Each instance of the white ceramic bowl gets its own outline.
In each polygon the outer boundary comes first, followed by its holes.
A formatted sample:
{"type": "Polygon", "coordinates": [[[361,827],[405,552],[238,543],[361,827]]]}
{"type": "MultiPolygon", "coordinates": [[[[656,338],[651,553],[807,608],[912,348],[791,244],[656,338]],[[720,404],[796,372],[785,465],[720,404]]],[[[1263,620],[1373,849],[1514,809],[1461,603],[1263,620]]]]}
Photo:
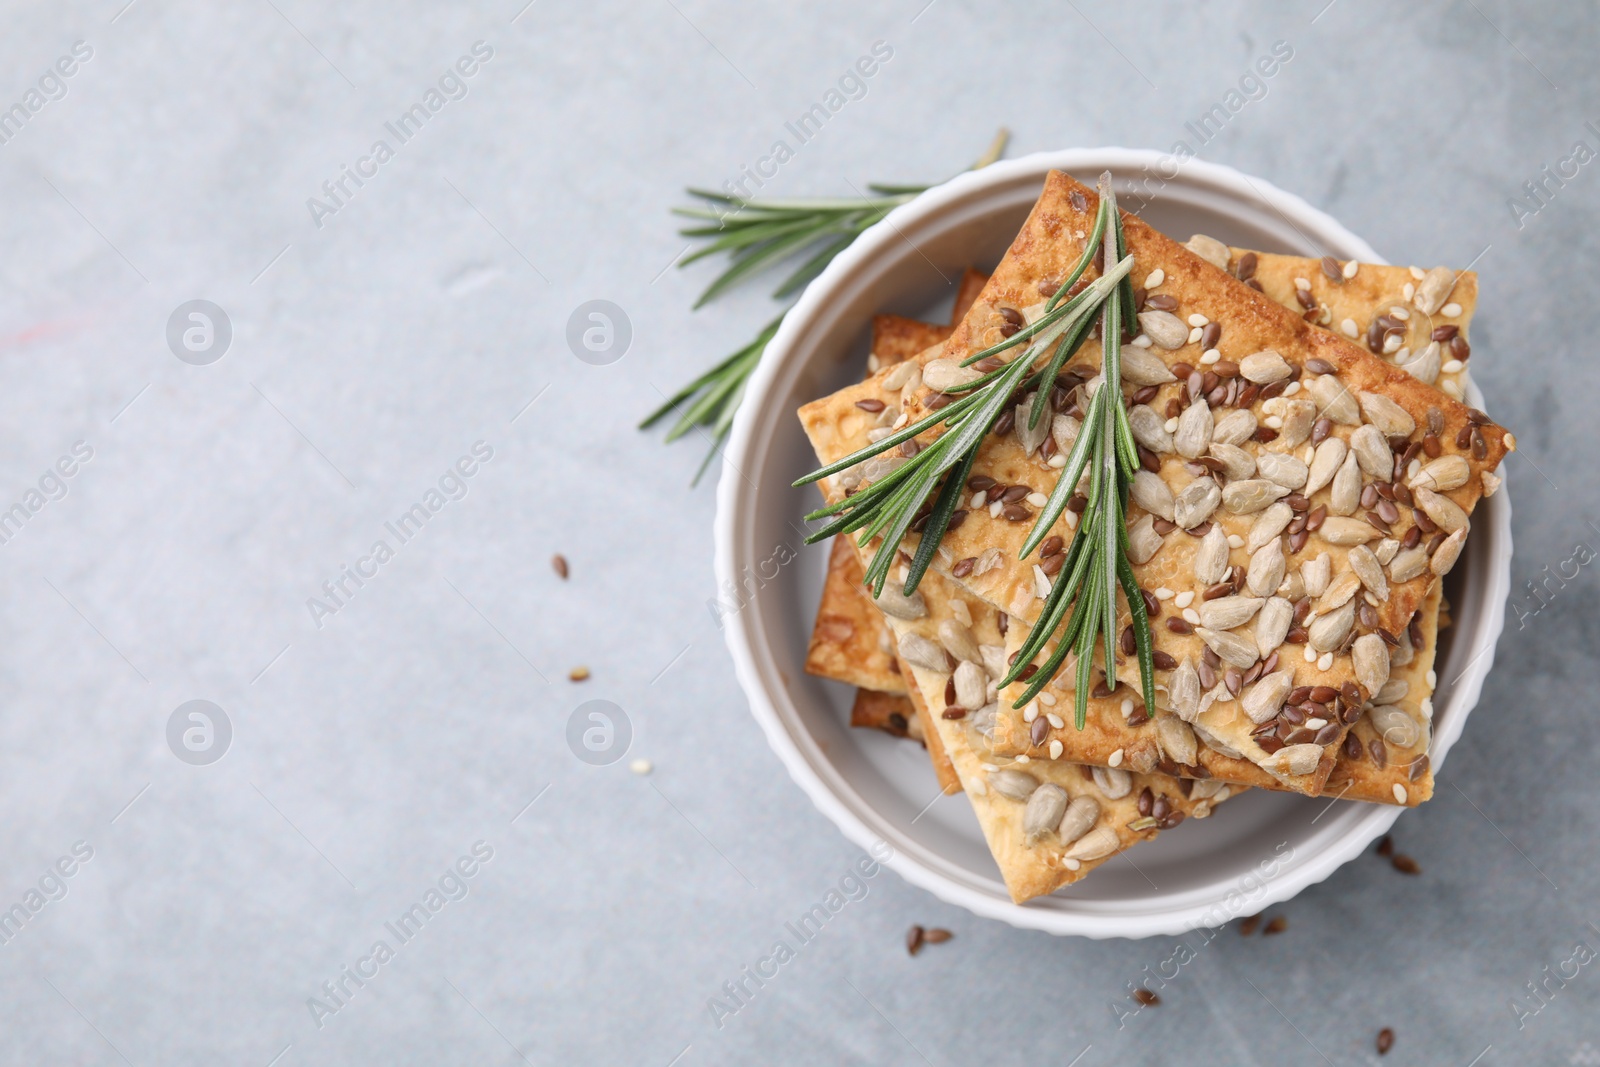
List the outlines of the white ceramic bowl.
{"type": "MultiPolygon", "coordinates": [[[[926,755],[916,744],[848,726],[850,688],[808,676],[802,668],[825,565],[826,545],[804,548],[802,516],[819,502],[816,491],[789,487],[817,462],[794,414],[798,406],[856,380],[863,372],[871,315],[885,310],[932,317],[966,264],[992,268],[1017,232],[1052,168],[1087,181],[1109,168],[1126,206],[1148,196],[1143,218],[1180,241],[1199,231],[1244,247],[1383,262],[1369,245],[1300,199],[1226,167],[1189,160],[1169,182],[1170,163],[1158,153],[1123,149],[1088,149],[1037,154],[961,175],[892,212],[835,259],[790,311],[751,380],[727,447],[718,495],[716,566],[726,639],[751,709],[792,777],[850,840],[865,848],[892,849],[888,865],[914,884],[983,916],[1054,933],[1102,937],[1171,934],[1253,913],[1327,877],[1389,828],[1401,809],[1353,802],[1330,802],[1254,790],[1105,865],[1079,885],[1025,905],[1011,903],[964,797],[940,798],[926,755]]],[[[1448,582],[1455,624],[1443,635],[1431,760],[1438,771],[1479,695],[1503,622],[1511,553],[1509,494],[1504,489],[1478,507],[1467,549],[1448,582]]]]}

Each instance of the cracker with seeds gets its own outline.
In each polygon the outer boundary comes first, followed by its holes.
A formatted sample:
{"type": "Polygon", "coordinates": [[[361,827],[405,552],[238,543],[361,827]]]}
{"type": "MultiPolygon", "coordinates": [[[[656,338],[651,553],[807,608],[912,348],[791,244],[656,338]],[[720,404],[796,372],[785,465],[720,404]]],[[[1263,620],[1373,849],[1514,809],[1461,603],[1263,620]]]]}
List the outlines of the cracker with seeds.
{"type": "MultiPolygon", "coordinates": [[[[1409,621],[1435,577],[1453,564],[1466,533],[1468,515],[1513,439],[1492,422],[1349,342],[1306,322],[1131,216],[1126,218],[1128,244],[1148,289],[1140,336],[1124,355],[1124,388],[1133,394],[1133,426],[1146,467],[1129,510],[1135,572],[1143,589],[1200,590],[1192,622],[1170,615],[1156,624],[1161,660],[1154,700],[1190,725],[1213,753],[1246,760],[1297,791],[1316,794],[1325,782],[1345,734],[1366,698],[1387,681],[1389,644],[1409,621]],[[1329,719],[1306,728],[1289,744],[1272,735],[1286,693],[1305,684],[1335,692],[1329,719]],[[1203,667],[1215,684],[1198,686],[1203,667]]],[[[836,461],[870,441],[871,430],[926,413],[934,389],[961,381],[960,359],[1000,338],[1018,315],[1030,320],[1079,253],[1092,223],[1095,194],[1062,174],[1051,174],[1039,202],[977,303],[943,346],[802,409],[801,419],[822,461],[836,461]],[[856,406],[863,399],[884,405],[874,413],[856,406]]],[[[1073,413],[1099,358],[1092,341],[1044,399],[1058,413],[1043,441],[1023,440],[1020,432],[997,433],[984,443],[973,478],[972,519],[947,533],[938,563],[967,590],[1027,623],[1033,619],[1050,580],[1049,561],[1018,561],[1015,555],[1074,427],[1073,413]]],[[[1162,752],[1125,721],[1096,732],[1059,731],[1067,757],[1105,764],[1117,748],[1136,771],[1153,769],[1162,752]]],[[[871,462],[828,479],[823,492],[835,499],[859,483],[871,462]]],[[[1069,538],[1075,516],[1068,511],[1058,531],[1069,538]]]]}

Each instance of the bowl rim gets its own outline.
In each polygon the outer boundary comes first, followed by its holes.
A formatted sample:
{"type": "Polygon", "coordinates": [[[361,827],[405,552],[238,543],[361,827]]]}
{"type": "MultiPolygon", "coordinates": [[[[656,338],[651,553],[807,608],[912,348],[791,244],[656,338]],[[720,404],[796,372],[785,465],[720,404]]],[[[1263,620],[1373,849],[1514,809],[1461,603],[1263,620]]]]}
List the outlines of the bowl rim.
{"type": "MultiPolygon", "coordinates": [[[[872,853],[909,882],[971,912],[1025,929],[1096,938],[1174,935],[1235,917],[1222,903],[1237,888],[1238,878],[1221,876],[1204,890],[1189,890],[1164,910],[1135,915],[1098,913],[1090,901],[1077,910],[1023,906],[964,884],[941,869],[938,855],[925,848],[894,848],[845,802],[843,777],[811,759],[780,714],[759,668],[744,611],[725,618],[724,635],[741,686],[768,741],[795,782],[850,841],[872,853]]],[[[1041,183],[1049,170],[1135,172],[1171,164],[1172,155],[1153,150],[1109,147],[1039,152],[961,174],[898,207],[858,237],[815,278],[788,312],[749,381],[724,451],[717,494],[714,571],[718,588],[727,588],[739,571],[737,538],[747,480],[741,473],[762,424],[756,417],[797,339],[833,295],[833,289],[910,229],[963,200],[1035,176],[1041,183]]],[[[1480,617],[1473,620],[1472,658],[1450,687],[1450,712],[1436,728],[1429,753],[1436,773],[1476,704],[1493,661],[1510,591],[1511,515],[1507,483],[1494,496],[1483,499],[1473,517],[1475,530],[1491,542],[1480,617]]],[[[1346,256],[1377,264],[1387,263],[1371,246],[1321,210],[1269,182],[1221,164],[1190,158],[1167,184],[1210,186],[1216,192],[1259,199],[1294,227],[1298,223],[1334,239],[1346,256]]],[[[1246,869],[1262,881],[1263,895],[1250,901],[1252,910],[1278,903],[1323,880],[1385,833],[1406,808],[1376,804],[1339,834],[1313,837],[1309,857],[1292,859],[1267,877],[1246,869]]],[[[1482,393],[1469,381],[1466,401],[1483,408],[1482,393]]]]}

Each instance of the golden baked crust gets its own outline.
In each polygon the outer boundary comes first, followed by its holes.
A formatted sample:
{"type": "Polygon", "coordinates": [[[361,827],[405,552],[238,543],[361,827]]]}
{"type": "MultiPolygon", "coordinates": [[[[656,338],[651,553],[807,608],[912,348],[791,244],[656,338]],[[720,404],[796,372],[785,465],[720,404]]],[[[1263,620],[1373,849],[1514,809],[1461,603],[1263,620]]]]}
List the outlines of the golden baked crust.
{"type": "Polygon", "coordinates": [[[921,722],[908,696],[903,694],[881,692],[863,688],[858,690],[852,706],[850,723],[852,727],[877,729],[897,737],[923,741],[921,722]]]}
{"type": "MultiPolygon", "coordinates": [[[[1310,386],[1316,379],[1332,378],[1352,395],[1373,394],[1386,421],[1401,417],[1420,427],[1437,424],[1440,453],[1461,456],[1475,478],[1440,494],[1466,515],[1481,492],[1481,474],[1491,470],[1514,442],[1504,431],[1360,348],[1310,324],[1130,216],[1126,232],[1141,277],[1158,267],[1166,277],[1153,290],[1176,299],[1179,312],[1224,324],[1218,353],[1230,361],[1271,348],[1310,386]]],[[[1040,286],[1070,268],[1092,223],[1095,195],[1063,175],[1052,174],[1034,211],[976,305],[942,348],[919,355],[923,367],[940,355],[955,361],[1000,336],[1002,306],[1036,316],[1042,301],[1040,286]]],[[[947,568],[995,549],[999,565],[974,569],[960,581],[967,589],[1027,622],[1039,607],[1032,565],[1015,562],[1015,552],[1031,526],[1026,522],[1005,522],[974,511],[973,519],[947,535],[937,567],[947,568]]],[[[869,381],[802,408],[801,419],[822,461],[831,462],[862,446],[872,422],[855,401],[876,398],[918,419],[929,395],[925,387],[903,397],[885,386],[882,372],[869,381]]],[[[1276,759],[1251,737],[1253,726],[1229,696],[1199,717],[1210,744],[1242,753],[1296,791],[1316,794],[1328,776],[1346,728],[1337,722],[1313,767],[1276,759]]],[[[980,454],[978,470],[1000,483],[1048,492],[1055,473],[1038,455],[1025,455],[1012,437],[991,437],[980,454]]],[[[1198,539],[1180,531],[1167,536],[1153,558],[1135,568],[1144,588],[1191,588],[1198,539]]],[[[1394,634],[1407,624],[1434,578],[1425,568],[1420,576],[1388,582],[1387,597],[1377,598],[1375,628],[1394,634]]],[[[1357,679],[1349,655],[1330,652],[1315,662],[1276,665],[1294,669],[1296,683],[1340,688],[1357,679]]],[[[1349,535],[1357,521],[1341,515],[1308,538],[1295,563],[1326,553],[1335,576],[1347,571],[1351,545],[1329,542],[1327,534],[1349,535]]],[[[1200,661],[1200,637],[1158,630],[1158,647],[1180,660],[1200,661]]],[[[1052,734],[1067,747],[1067,759],[1109,760],[1109,753],[1093,751],[1092,736],[1069,730],[1052,734]]],[[[1160,753],[1127,747],[1139,739],[1130,726],[1107,722],[1108,733],[1124,732],[1126,756],[1136,768],[1152,768],[1160,753]]],[[[1200,348],[1190,341],[1173,350],[1147,348],[1169,366],[1200,366],[1200,348]]],[[[1161,456],[1161,477],[1175,490],[1196,479],[1175,454],[1161,456]]],[[[1219,513],[1215,521],[1244,542],[1255,516],[1219,513]]],[[[1286,450],[1249,437],[1238,444],[1254,457],[1286,450]]],[[[1179,384],[1162,385],[1149,403],[1158,411],[1179,394],[1179,384]]],[[[1397,543],[1417,521],[1402,512],[1390,527],[1397,543]]],[[[1275,416],[1259,396],[1248,407],[1259,423],[1275,416]]],[[[1092,366],[1098,357],[1092,346],[1078,358],[1078,366],[1092,366]]],[[[1336,424],[1329,435],[1347,440],[1355,427],[1336,424]]],[[[1248,558],[1236,547],[1229,562],[1243,567],[1248,558]]],[[[834,478],[823,490],[835,498],[843,489],[834,478]]],[[[1132,505],[1129,519],[1137,522],[1144,512],[1132,505]]],[[[1070,535],[1070,523],[1064,518],[1059,532],[1070,535]]],[[[1324,488],[1312,504],[1328,499],[1324,488]]]]}
{"type": "Polygon", "coordinates": [[[894,657],[892,639],[882,621],[882,613],[859,592],[865,575],[856,552],[845,539],[835,538],[830,548],[828,568],[804,667],[806,672],[867,689],[903,695],[907,688],[894,657]]]}

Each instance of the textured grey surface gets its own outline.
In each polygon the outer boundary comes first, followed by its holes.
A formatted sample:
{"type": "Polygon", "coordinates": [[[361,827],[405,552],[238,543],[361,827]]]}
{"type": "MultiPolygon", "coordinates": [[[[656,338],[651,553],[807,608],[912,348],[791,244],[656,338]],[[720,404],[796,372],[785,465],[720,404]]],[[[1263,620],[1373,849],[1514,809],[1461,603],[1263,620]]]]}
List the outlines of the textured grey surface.
{"type": "Polygon", "coordinates": [[[670,387],[749,336],[773,311],[759,285],[689,313],[711,269],[667,270],[683,246],[667,213],[686,184],[716,184],[754,161],[877,40],[894,55],[783,169],[768,191],[836,195],[868,180],[932,180],[961,166],[1005,123],[1015,152],[1108,142],[1167,149],[1279,39],[1294,56],[1199,154],[1262,175],[1331,212],[1397,262],[1474,264],[1481,274],[1477,376],[1498,419],[1515,429],[1516,586],[1600,540],[1592,371],[1600,175],[1590,163],[1519,225],[1507,201],[1594,132],[1597,30],[1582,6],[1464,3],[1216,4],[1164,11],[1101,4],[1002,10],[955,0],[783,10],[689,2],[341,6],[258,0],[232,6],[115,0],[8,9],[0,44],[7,107],[80,39],[94,54],[0,149],[0,507],[11,507],[79,440],[94,456],[0,550],[0,905],[19,903],[80,840],[94,853],[0,949],[1,1059],[8,1063],[968,1063],[1157,1063],[1370,1062],[1377,1029],[1396,1029],[1395,1063],[1600,1063],[1600,973],[1579,942],[1600,950],[1593,701],[1598,631],[1592,567],[1509,625],[1481,704],[1431,804],[1400,819],[1395,837],[1425,872],[1408,879],[1368,856],[1279,909],[1291,925],[1277,938],[1197,935],[1157,1006],[1128,1019],[1127,984],[1172,967],[1177,940],[1096,943],[1030,934],[976,919],[882,873],[720,1028],[707,1005],[861,858],[790,782],[749,716],[710,616],[712,489],[686,490],[700,446],[664,447],[632,425],[670,387]],[[305,204],[480,39],[494,56],[319,229],[305,204]],[[319,630],[305,605],[479,441],[494,457],[319,630]],[[565,743],[568,714],[592,697],[622,705],[652,776],[579,763],[565,743]],[[193,297],[216,301],[232,320],[232,347],[209,367],[180,363],[163,339],[169,313],[193,297]],[[620,363],[590,367],[567,351],[568,315],[596,297],[624,307],[634,340],[620,363]],[[168,715],[195,697],[224,707],[234,736],[221,762],[191,767],[168,750],[168,715]],[[385,930],[481,840],[494,854],[406,945],[385,930]],[[306,1002],[382,938],[396,954],[319,1028],[306,1002]],[[956,939],[908,959],[900,940],[911,921],[954,929],[956,939]],[[554,551],[573,562],[568,583],[550,573],[554,551]]]}

